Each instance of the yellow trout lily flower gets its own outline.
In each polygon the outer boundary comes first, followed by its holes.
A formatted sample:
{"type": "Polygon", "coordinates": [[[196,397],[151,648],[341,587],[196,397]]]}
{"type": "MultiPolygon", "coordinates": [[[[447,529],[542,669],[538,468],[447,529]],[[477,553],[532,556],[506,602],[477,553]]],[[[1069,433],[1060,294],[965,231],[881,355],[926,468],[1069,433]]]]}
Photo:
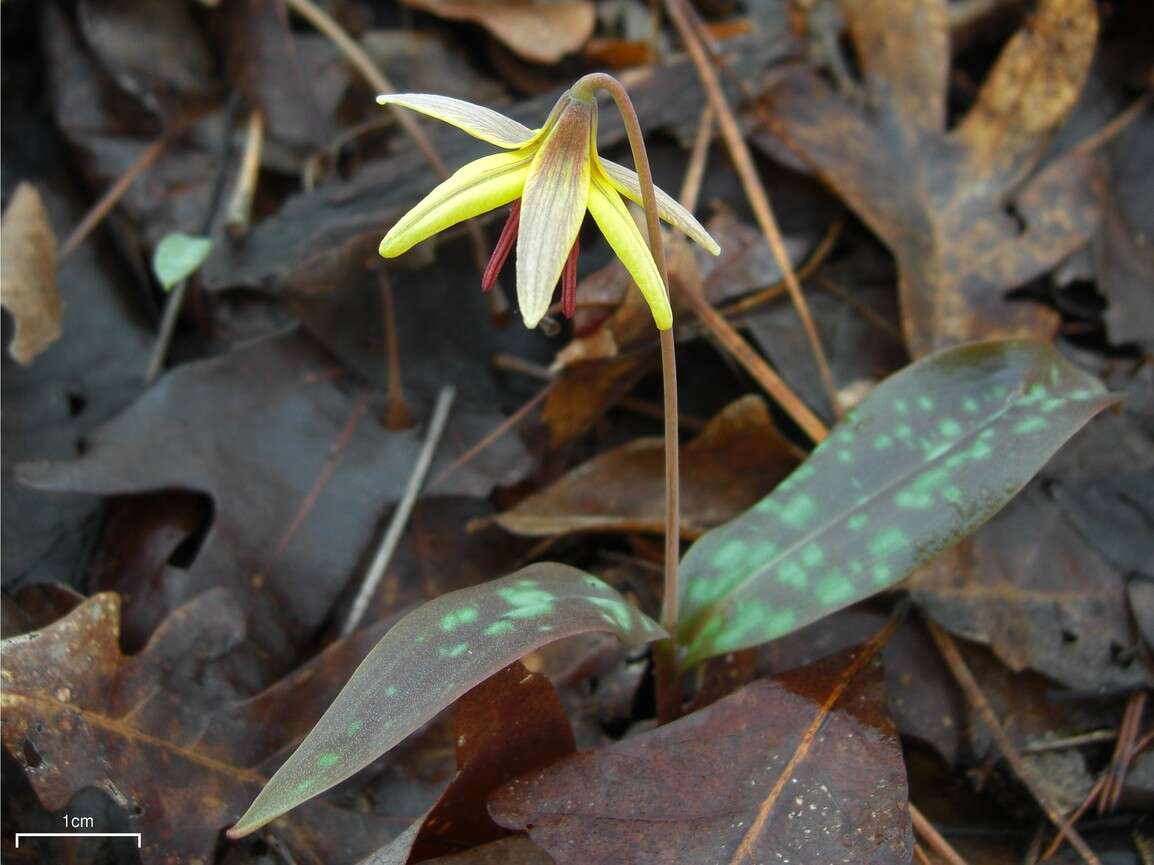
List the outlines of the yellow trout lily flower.
{"type": "MultiPolygon", "coordinates": [[[[425,94],[382,95],[379,104],[401,106],[446,122],[504,151],[470,162],[438,186],[391,228],[381,242],[379,252],[385,258],[397,257],[418,243],[462,221],[514,202],[514,207],[482,283],[491,287],[516,237],[518,301],[526,327],[535,328],[550,307],[555,287],[563,274],[562,308],[570,316],[575,306],[577,236],[587,210],[644,295],[659,329],[672,327],[672,311],[653,256],[621,197],[642,204],[638,174],[599,156],[596,149],[597,103],[590,97],[570,91],[561,97],[543,126],[535,131],[491,109],[452,98],[425,94]]],[[[717,256],[720,247],[691,214],[666,193],[656,189],[659,216],[717,256]]]]}

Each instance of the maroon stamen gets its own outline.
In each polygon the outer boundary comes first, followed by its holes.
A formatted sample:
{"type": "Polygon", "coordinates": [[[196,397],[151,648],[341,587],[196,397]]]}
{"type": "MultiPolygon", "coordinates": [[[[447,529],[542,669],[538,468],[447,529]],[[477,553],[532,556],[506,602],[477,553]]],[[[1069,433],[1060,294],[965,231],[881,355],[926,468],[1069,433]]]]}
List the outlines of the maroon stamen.
{"type": "Polygon", "coordinates": [[[521,200],[517,199],[512,205],[507,219],[493,252],[482,276],[481,286],[484,293],[489,293],[496,281],[512,249],[518,233],[521,200]]]}
{"type": "Polygon", "coordinates": [[[575,239],[565,263],[562,275],[562,290],[561,299],[562,311],[566,318],[572,319],[576,311],[577,269],[579,254],[579,240],[575,239]]]}

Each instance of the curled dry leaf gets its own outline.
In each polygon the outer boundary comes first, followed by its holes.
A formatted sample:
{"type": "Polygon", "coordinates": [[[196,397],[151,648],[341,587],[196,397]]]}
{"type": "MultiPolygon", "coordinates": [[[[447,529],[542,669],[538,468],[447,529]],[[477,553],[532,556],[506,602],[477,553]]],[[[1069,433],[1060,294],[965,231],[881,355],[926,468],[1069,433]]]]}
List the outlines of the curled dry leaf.
{"type": "Polygon", "coordinates": [[[594,4],[588,0],[552,3],[517,0],[497,3],[474,0],[402,0],[405,5],[450,20],[472,22],[483,27],[510,49],[525,59],[538,63],[555,63],[582,47],[592,34],[595,21],[594,4]]]}
{"type": "Polygon", "coordinates": [[[698,865],[752,865],[763,862],[834,862],[869,865],[908,863],[913,850],[901,745],[887,714],[881,671],[873,644],[770,680],[760,680],[705,709],[652,731],[601,749],[581,753],[511,783],[490,798],[490,813],[504,826],[525,831],[561,865],[663,865],[683,862],[698,865]]]}
{"type": "Polygon", "coordinates": [[[776,130],[888,245],[898,259],[905,338],[915,358],[939,348],[981,338],[1019,336],[1052,337],[1058,316],[1038,305],[1006,302],[1004,292],[1040,275],[1085,243],[1097,226],[1100,210],[1094,158],[1074,150],[1050,163],[1029,180],[1053,132],[1075,104],[1095,49],[1098,21],[1094,0],[1042,0],[1025,28],[1008,42],[967,116],[954,131],[945,129],[949,47],[948,9],[945,0],[870,0],[842,6],[863,68],[862,94],[840,94],[814,71],[789,76],[767,95],[776,130]]]}
{"type": "MultiPolygon", "coordinates": [[[[121,599],[115,592],[92,596],[57,623],[3,642],[3,745],[18,759],[46,809],[63,809],[77,791],[90,786],[117,792],[143,834],[142,860],[158,865],[211,861],[218,836],[265,780],[285,749],[300,738],[387,621],[334,645],[297,672],[249,700],[236,701],[213,690],[213,677],[204,673],[244,632],[243,616],[225,591],[215,590],[174,611],[140,654],[125,657],[118,646],[121,599]]],[[[350,863],[397,835],[397,823],[315,802],[281,826],[281,837],[302,865],[350,863]]]]}
{"type": "MultiPolygon", "coordinates": [[[[660,437],[645,437],[605,453],[576,468],[550,486],[495,518],[505,529],[521,535],[545,536],[575,531],[662,532],[663,523],[664,446],[660,437]]],[[[764,400],[754,394],[735,401],[720,412],[683,451],[681,476],[682,532],[691,538],[738,514],[775,486],[799,461],[802,455],[776,429],[764,400]]]]}
{"type": "Polygon", "coordinates": [[[0,255],[0,302],[13,316],[17,330],[8,351],[21,365],[28,365],[60,336],[63,307],[57,284],[57,244],[41,196],[35,187],[25,182],[18,186],[3,216],[0,255]]]}

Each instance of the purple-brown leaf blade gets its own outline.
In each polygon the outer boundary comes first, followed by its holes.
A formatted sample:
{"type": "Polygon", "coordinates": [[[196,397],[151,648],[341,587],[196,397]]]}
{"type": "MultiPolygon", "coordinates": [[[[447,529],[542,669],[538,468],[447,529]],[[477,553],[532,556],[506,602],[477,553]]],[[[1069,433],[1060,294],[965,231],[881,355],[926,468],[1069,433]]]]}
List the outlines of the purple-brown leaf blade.
{"type": "Polygon", "coordinates": [[[664,631],[599,579],[571,567],[554,563],[534,564],[504,578],[440,596],[403,617],[375,646],[307,737],[272,778],[229,834],[240,838],[345,779],[381,756],[474,686],[537,647],[563,637],[590,631],[609,631],[631,646],[665,637],[664,631]]]}
{"type": "Polygon", "coordinates": [[[887,715],[880,666],[874,662],[880,639],[773,680],[760,680],[709,707],[656,730],[607,747],[581,753],[512,782],[490,798],[490,814],[506,828],[524,830],[561,865],[754,865],[758,863],[909,863],[912,847],[905,773],[899,740],[887,715]]]}
{"type": "Polygon", "coordinates": [[[779,637],[885,588],[977,528],[1008,502],[1075,431],[1114,399],[1094,377],[1075,368],[1049,345],[1020,341],[979,343],[947,350],[907,367],[878,386],[830,435],[794,474],[748,512],[704,535],[689,551],[682,565],[682,616],[678,633],[683,666],[779,637]]]}

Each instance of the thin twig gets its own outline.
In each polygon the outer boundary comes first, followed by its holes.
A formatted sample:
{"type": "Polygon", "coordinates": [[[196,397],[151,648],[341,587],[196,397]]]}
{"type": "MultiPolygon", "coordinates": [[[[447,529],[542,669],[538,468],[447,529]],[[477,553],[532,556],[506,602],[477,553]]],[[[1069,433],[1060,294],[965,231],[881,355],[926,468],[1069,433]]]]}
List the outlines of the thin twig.
{"type": "Polygon", "coordinates": [[[430,487],[434,487],[441,483],[454,472],[474,459],[479,454],[521,423],[530,413],[537,406],[547,397],[555,383],[550,382],[530,399],[446,468],[430,482],[430,487]]]}
{"type": "Polygon", "coordinates": [[[840,417],[841,410],[837,392],[827,359],[805,298],[791,264],[766,191],[761,181],[737,122],[721,88],[717,73],[689,19],[693,12],[683,0],[665,0],[665,6],[690,54],[717,118],[723,138],[755,216],[780,267],[793,303],[799,315],[835,416],[840,417]]]}
{"type": "Polygon", "coordinates": [[[247,232],[251,221],[252,206],[260,172],[265,127],[263,111],[259,108],[253,108],[249,114],[240,166],[233,192],[226,210],[225,229],[232,236],[240,236],[247,232]]]}
{"type": "Polygon", "coordinates": [[[413,426],[413,419],[404,395],[400,361],[399,343],[396,324],[394,296],[391,282],[388,277],[387,269],[383,266],[378,269],[378,279],[381,290],[381,299],[388,368],[386,427],[393,430],[405,429],[413,426]]]}
{"type": "Polygon", "coordinates": [[[439,393],[421,450],[408,480],[404,493],[393,514],[386,532],[354,600],[347,618],[341,630],[341,637],[347,636],[356,630],[364,616],[379,584],[383,578],[417,500],[432,462],[437,446],[442,435],[455,397],[455,387],[445,386],[439,393]]]}
{"type": "Polygon", "coordinates": [[[764,359],[760,356],[725,318],[716,311],[704,296],[699,286],[690,286],[681,280],[683,295],[712,334],[716,336],[739,363],[782,408],[814,443],[820,443],[828,434],[828,428],[789,387],[764,359]]]}
{"type": "Polygon", "coordinates": [[[713,107],[707,102],[702,110],[678,200],[691,213],[696,210],[707,163],[707,159],[715,125],[713,107]]]}
{"type": "Polygon", "coordinates": [[[951,865],[969,865],[966,861],[937,830],[911,801],[909,808],[914,830],[931,849],[951,865]]]}
{"type": "Polygon", "coordinates": [[[1134,745],[1139,734],[1140,724],[1147,700],[1147,691],[1138,691],[1131,695],[1126,705],[1110,765],[1107,770],[1105,787],[1098,801],[1098,815],[1104,815],[1114,810],[1121,796],[1126,774],[1134,752],[1134,745]]]}
{"type": "Polygon", "coordinates": [[[1088,865],[1101,865],[1100,860],[1072,825],[1067,825],[1063,814],[1052,801],[1032,768],[1021,756],[1004,729],[950,635],[931,620],[926,619],[926,623],[929,631],[942,656],[971,704],[988,727],[998,748],[1013,770],[1030,792],[1049,819],[1088,865]]]}
{"type": "Polygon", "coordinates": [[[138,176],[150,167],[165,150],[174,137],[174,133],[170,132],[163,135],[150,144],[85,215],[63,243],[58,258],[62,260],[72,253],[91,233],[103,219],[121,199],[138,176]]]}
{"type": "MultiPolygon", "coordinates": [[[[1063,822],[1063,827],[1074,826],[1100,796],[1105,787],[1108,778],[1105,774],[1098,778],[1083,801],[1063,822]]],[[[1039,857],[1038,862],[1047,860],[1057,853],[1065,837],[1065,832],[1060,828],[1048,847],[1039,857]]]]}
{"type": "MultiPolygon", "coordinates": [[[[330,40],[377,93],[392,95],[397,92],[389,80],[358,43],[341,26],[336,20],[310,0],[286,0],[287,7],[307,21],[330,40]]],[[[392,115],[416,145],[433,170],[443,178],[447,178],[450,172],[429,138],[411,113],[396,106],[389,106],[392,115]]],[[[478,271],[483,273],[488,257],[487,244],[483,232],[475,222],[468,221],[465,227],[469,234],[478,271]]],[[[491,312],[495,318],[502,314],[502,309],[507,307],[507,301],[498,284],[490,293],[491,312]]]]}

